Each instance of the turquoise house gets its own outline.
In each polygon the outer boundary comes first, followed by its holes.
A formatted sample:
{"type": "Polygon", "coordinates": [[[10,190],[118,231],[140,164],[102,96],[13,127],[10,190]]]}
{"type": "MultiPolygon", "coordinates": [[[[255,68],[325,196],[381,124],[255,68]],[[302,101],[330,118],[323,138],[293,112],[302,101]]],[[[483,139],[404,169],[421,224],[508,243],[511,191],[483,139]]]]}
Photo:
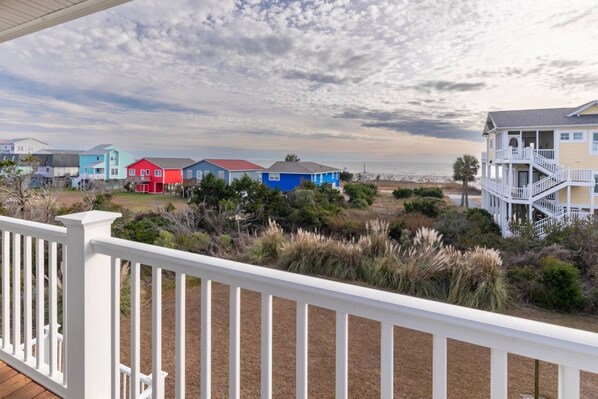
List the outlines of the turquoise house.
{"type": "Polygon", "coordinates": [[[127,166],[133,163],[135,160],[131,154],[112,144],[101,144],[80,154],[79,161],[79,177],[73,180],[73,187],[79,186],[81,182],[87,182],[91,180],[100,180],[107,181],[122,180],[126,179],[127,166]]]}

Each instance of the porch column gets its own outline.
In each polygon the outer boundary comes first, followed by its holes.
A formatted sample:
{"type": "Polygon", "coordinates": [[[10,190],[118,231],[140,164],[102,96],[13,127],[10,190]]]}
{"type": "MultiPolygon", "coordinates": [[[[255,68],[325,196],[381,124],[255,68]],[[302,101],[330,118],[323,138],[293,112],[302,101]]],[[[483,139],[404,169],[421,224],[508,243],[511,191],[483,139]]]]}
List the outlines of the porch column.
{"type": "Polygon", "coordinates": [[[109,256],[101,255],[94,252],[91,243],[93,239],[111,236],[111,223],[122,214],[100,211],[91,211],[56,217],[67,227],[66,244],[66,255],[67,261],[65,270],[66,284],[66,308],[67,312],[64,316],[65,338],[64,357],[66,361],[65,377],[68,388],[69,397],[92,399],[110,398],[112,394],[111,317],[111,260],[109,256]]]}
{"type": "Polygon", "coordinates": [[[571,185],[568,185],[567,188],[567,214],[568,218],[570,216],[571,200],[571,185]]]}
{"type": "Polygon", "coordinates": [[[532,223],[533,221],[533,206],[530,202],[530,204],[528,204],[528,222],[532,223]]]}
{"type": "Polygon", "coordinates": [[[590,212],[593,217],[595,209],[594,198],[594,187],[589,187],[590,206],[590,212]]]}

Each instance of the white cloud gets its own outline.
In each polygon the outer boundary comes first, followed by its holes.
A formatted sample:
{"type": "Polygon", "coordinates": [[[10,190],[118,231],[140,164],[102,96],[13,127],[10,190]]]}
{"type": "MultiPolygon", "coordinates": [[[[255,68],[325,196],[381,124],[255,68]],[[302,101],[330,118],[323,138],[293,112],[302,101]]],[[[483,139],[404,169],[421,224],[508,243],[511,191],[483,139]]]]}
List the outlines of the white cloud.
{"type": "Polygon", "coordinates": [[[189,155],[210,148],[250,154],[284,150],[291,144],[296,152],[326,156],[325,152],[335,151],[362,159],[430,154],[450,158],[464,150],[479,151],[479,143],[429,138],[434,137],[464,137],[469,130],[477,139],[485,110],[493,109],[573,105],[596,97],[592,91],[598,55],[593,48],[598,32],[592,21],[597,17],[593,1],[578,0],[570,11],[563,12],[560,0],[538,2],[441,0],[416,3],[405,0],[354,1],[210,0],[180,0],[176,2],[137,0],[123,6],[1,45],[0,50],[0,76],[18,77],[22,84],[0,86],[0,130],[11,136],[15,130],[57,139],[59,145],[69,145],[75,131],[89,147],[99,142],[114,141],[151,153],[168,148],[189,155]],[[352,109],[367,115],[392,113],[393,123],[365,118],[337,118],[352,109]],[[137,99],[142,103],[127,109],[127,102],[137,99]],[[101,93],[123,96],[116,100],[101,93]]]}

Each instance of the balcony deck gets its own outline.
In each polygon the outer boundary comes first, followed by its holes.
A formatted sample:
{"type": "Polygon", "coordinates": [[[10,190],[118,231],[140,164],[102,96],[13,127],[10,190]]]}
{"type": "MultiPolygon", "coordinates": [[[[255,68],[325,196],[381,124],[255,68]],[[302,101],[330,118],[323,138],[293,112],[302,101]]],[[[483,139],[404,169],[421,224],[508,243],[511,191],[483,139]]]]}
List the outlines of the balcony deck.
{"type": "Polygon", "coordinates": [[[5,399],[57,399],[59,398],[41,386],[32,381],[31,379],[18,372],[4,363],[0,361],[0,398],[5,399]]]}

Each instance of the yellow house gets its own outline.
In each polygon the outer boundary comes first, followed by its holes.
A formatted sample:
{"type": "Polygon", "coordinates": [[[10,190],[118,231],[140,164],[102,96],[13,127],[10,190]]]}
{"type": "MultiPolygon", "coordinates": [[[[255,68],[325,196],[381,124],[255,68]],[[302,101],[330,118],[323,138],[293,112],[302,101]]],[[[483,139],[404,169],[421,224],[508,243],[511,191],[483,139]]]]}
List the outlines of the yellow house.
{"type": "Polygon", "coordinates": [[[482,154],[482,206],[492,214],[506,236],[511,234],[509,226],[514,222],[532,222],[541,237],[548,226],[564,223],[594,214],[598,192],[598,99],[576,107],[564,108],[502,111],[489,112],[483,132],[486,139],[487,151],[482,154]]]}

